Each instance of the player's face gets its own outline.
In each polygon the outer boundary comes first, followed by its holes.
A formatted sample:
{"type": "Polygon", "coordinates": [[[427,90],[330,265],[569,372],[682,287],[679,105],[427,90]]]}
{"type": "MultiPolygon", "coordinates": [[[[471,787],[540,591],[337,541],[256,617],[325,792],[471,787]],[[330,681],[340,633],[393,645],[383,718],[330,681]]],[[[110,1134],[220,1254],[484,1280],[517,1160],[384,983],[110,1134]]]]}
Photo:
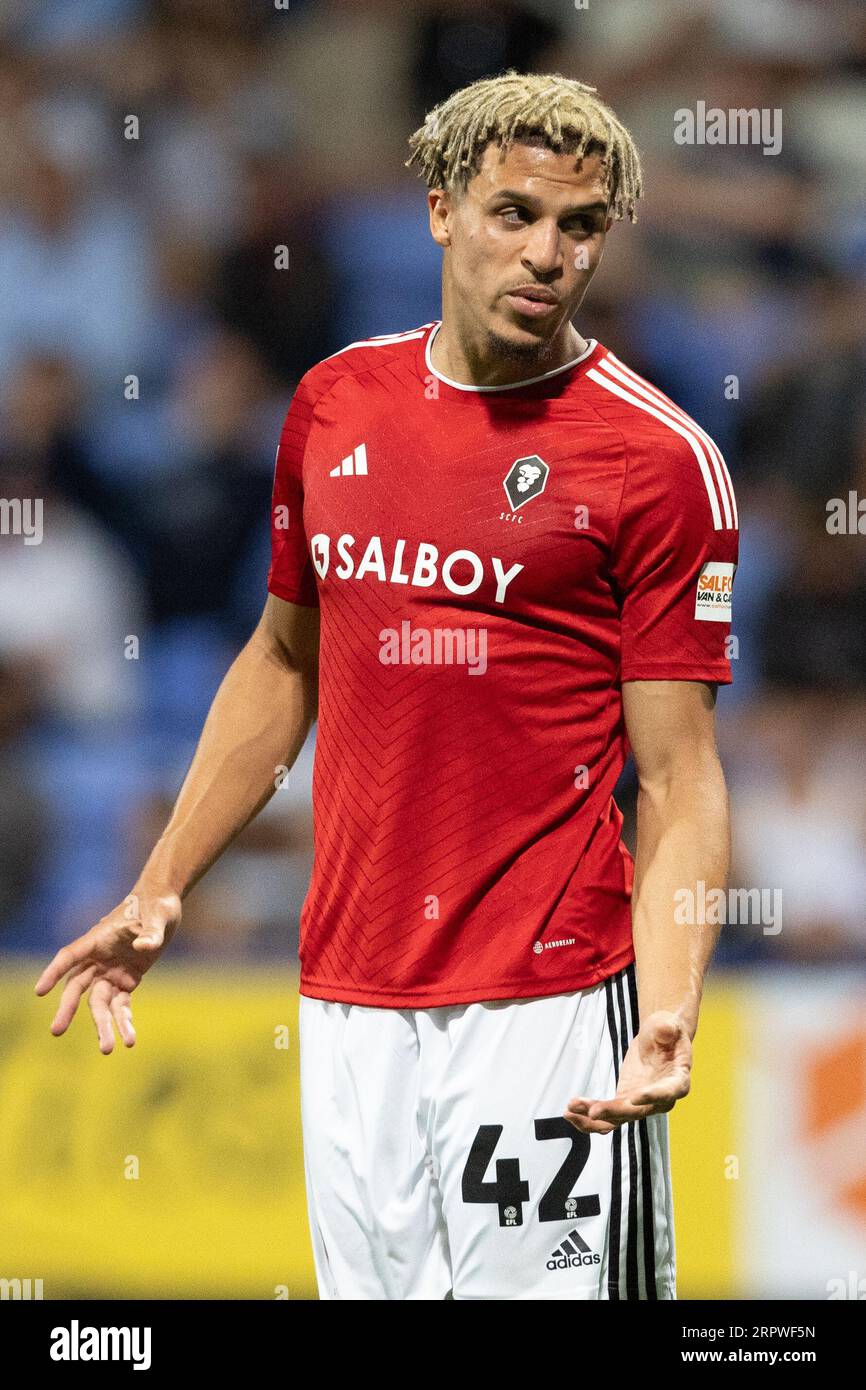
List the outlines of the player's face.
{"type": "Polygon", "coordinates": [[[463,195],[430,193],[431,225],[435,239],[446,248],[444,287],[451,313],[458,313],[463,322],[516,355],[543,356],[568,328],[602,255],[606,232],[611,225],[604,173],[598,154],[584,158],[576,169],[574,156],[527,144],[513,144],[503,159],[500,147],[491,143],[484,151],[480,168],[463,195]]]}

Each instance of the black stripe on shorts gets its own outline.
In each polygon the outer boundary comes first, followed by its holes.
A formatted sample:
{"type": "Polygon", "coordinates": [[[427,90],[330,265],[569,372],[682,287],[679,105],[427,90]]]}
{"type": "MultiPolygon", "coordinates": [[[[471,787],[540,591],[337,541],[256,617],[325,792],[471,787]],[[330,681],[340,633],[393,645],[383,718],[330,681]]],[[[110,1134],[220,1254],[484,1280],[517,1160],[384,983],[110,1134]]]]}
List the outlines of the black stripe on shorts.
{"type": "MultiPolygon", "coordinates": [[[[612,1300],[641,1298],[639,1233],[642,1226],[643,1238],[642,1245],[646,1298],[656,1299],[654,1228],[649,1136],[645,1119],[615,1128],[612,1134],[611,1200],[608,1239],[608,1296],[612,1300]],[[623,1128],[625,1128],[628,1163],[627,1204],[623,1213],[623,1128]],[[626,1253],[624,1279],[621,1264],[621,1235],[624,1214],[626,1223],[626,1253]],[[640,1182],[638,1182],[638,1143],[640,1148],[640,1182]]],[[[618,1085],[621,1062],[639,1028],[635,967],[633,962],[621,972],[605,981],[608,1025],[613,1054],[615,1081],[618,1085]],[[628,990],[628,1010],[626,1004],[624,984],[628,990]]]]}

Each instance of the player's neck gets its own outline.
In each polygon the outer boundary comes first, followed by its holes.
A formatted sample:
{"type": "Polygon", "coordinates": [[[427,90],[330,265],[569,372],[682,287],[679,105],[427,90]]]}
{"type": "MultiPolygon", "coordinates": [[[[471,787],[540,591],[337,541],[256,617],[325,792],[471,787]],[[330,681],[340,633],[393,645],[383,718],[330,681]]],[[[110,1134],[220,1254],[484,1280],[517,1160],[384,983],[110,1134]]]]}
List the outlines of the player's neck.
{"type": "Polygon", "coordinates": [[[506,386],[537,377],[565,366],[587,350],[588,345],[571,323],[565,325],[562,332],[543,356],[521,355],[509,356],[495,338],[491,339],[483,332],[466,331],[443,314],[442,323],[431,344],[430,361],[438,373],[458,383],[473,386],[506,386]]]}

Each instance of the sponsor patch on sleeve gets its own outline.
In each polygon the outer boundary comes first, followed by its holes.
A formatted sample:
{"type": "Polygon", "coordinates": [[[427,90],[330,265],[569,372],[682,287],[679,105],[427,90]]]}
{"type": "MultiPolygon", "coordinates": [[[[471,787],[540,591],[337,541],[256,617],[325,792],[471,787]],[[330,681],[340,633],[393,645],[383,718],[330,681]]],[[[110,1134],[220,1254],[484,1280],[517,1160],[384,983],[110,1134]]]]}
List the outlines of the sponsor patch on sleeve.
{"type": "Polygon", "coordinates": [[[701,571],[697,583],[695,617],[698,620],[731,622],[732,617],[731,596],[736,566],[730,562],[706,562],[701,571]]]}

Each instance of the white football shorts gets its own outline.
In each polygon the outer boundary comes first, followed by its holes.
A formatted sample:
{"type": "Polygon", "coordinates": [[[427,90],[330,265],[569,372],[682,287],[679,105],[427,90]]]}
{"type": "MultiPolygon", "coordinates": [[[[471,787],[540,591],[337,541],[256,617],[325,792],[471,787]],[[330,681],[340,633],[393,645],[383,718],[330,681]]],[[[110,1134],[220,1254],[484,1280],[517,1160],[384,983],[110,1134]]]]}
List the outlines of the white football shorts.
{"type": "Polygon", "coordinates": [[[639,1025],[634,964],[592,988],[561,995],[418,1009],[393,1009],[300,998],[301,1105],[309,1217],[320,1298],[350,1300],[675,1299],[675,1257],[667,1114],[657,1114],[602,1135],[578,1133],[562,1116],[571,1096],[612,1097],[622,1058],[639,1025]]]}

